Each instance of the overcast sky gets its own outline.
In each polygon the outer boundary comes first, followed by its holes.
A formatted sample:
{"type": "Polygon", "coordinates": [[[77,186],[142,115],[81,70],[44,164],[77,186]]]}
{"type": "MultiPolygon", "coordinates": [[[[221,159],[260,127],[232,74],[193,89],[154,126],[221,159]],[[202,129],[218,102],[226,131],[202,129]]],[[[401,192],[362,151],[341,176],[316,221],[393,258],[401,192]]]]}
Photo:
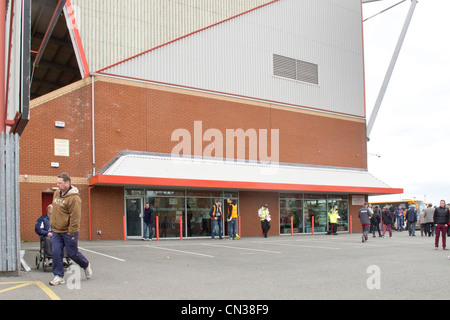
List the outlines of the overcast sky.
{"type": "MultiPolygon", "coordinates": [[[[405,41],[388,88],[373,128],[368,146],[368,156],[369,172],[392,187],[404,188],[404,195],[370,197],[371,201],[387,199],[398,199],[415,198],[438,204],[441,198],[450,203],[450,35],[450,0],[420,0],[416,7],[405,41]]],[[[407,0],[396,7],[363,23],[364,28],[367,120],[369,120],[412,0],[407,0]]],[[[363,5],[363,16],[366,18],[401,1],[399,0],[385,0],[363,5]]]]}

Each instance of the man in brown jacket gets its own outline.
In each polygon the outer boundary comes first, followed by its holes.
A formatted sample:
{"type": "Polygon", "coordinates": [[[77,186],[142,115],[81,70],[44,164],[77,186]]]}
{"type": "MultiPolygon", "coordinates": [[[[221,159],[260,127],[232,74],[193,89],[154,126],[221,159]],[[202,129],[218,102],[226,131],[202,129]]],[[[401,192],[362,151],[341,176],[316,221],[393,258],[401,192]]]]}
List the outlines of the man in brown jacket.
{"type": "Polygon", "coordinates": [[[49,282],[52,285],[64,284],[63,251],[65,247],[69,257],[83,268],[87,279],[91,278],[92,272],[89,261],[78,250],[78,233],[80,228],[81,210],[81,200],[78,189],[71,185],[71,180],[68,174],[63,173],[57,176],[57,184],[58,190],[55,191],[53,198],[53,209],[50,223],[53,232],[52,241],[52,257],[53,259],[52,268],[55,278],[49,282]]]}

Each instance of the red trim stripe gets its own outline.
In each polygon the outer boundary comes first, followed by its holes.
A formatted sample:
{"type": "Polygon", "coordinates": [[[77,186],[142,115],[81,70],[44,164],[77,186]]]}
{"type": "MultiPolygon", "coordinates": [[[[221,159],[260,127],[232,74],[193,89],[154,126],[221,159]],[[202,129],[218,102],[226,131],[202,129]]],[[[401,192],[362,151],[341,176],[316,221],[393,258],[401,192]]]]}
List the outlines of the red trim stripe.
{"type": "Polygon", "coordinates": [[[403,193],[403,189],[399,188],[356,187],[348,186],[307,185],[303,184],[270,183],[254,182],[232,181],[206,180],[182,179],[167,178],[147,177],[120,176],[102,175],[97,175],[89,178],[89,185],[119,185],[124,186],[128,185],[133,186],[141,185],[163,187],[176,187],[209,188],[232,189],[247,190],[270,191],[292,191],[315,192],[359,193],[366,194],[399,194],[403,193]]]}
{"type": "Polygon", "coordinates": [[[71,2],[70,0],[67,0],[66,3],[67,12],[69,16],[69,20],[68,23],[70,24],[73,31],[74,39],[75,37],[76,46],[75,50],[78,49],[78,53],[80,57],[82,62],[82,66],[85,72],[84,77],[85,78],[89,77],[90,73],[89,67],[87,61],[85,52],[82,44],[81,37],[79,31],[79,29],[76,23],[74,14],[71,2]]]}

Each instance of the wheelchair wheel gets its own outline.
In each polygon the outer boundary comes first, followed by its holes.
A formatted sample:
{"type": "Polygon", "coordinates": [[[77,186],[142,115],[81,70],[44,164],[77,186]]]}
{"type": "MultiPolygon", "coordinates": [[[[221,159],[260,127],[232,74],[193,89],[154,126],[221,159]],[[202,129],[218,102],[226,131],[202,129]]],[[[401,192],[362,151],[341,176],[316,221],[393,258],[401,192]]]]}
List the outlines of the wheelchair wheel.
{"type": "Polygon", "coordinates": [[[49,263],[49,259],[48,257],[44,255],[44,259],[42,261],[43,271],[46,272],[51,271],[52,267],[49,263]]]}
{"type": "Polygon", "coordinates": [[[40,254],[37,254],[35,260],[36,269],[39,269],[40,259],[40,254]]]}

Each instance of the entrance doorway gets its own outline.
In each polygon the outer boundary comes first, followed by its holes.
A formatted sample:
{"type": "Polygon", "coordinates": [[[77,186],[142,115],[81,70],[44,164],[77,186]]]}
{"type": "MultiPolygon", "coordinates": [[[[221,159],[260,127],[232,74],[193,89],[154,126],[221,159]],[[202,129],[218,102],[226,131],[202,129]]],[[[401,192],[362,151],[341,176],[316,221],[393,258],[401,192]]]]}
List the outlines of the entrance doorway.
{"type": "Polygon", "coordinates": [[[46,210],[48,206],[48,205],[52,204],[53,200],[53,193],[43,192],[42,195],[42,215],[44,215],[46,214],[46,210]]]}
{"type": "Polygon", "coordinates": [[[143,230],[143,197],[126,197],[126,223],[127,237],[134,238],[142,238],[143,230]]]}

